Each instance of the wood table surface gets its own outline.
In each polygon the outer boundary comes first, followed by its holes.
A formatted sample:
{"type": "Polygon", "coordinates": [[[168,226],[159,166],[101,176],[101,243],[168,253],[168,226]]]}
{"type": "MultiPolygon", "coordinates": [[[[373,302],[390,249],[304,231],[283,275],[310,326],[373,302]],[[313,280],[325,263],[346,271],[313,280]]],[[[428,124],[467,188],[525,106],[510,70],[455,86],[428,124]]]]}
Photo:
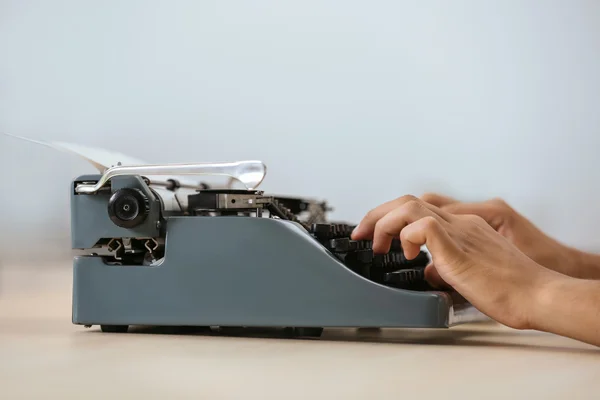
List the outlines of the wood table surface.
{"type": "Polygon", "coordinates": [[[167,332],[156,329],[138,329],[126,334],[103,334],[97,326],[88,329],[71,324],[71,269],[67,264],[44,268],[4,267],[0,273],[0,399],[72,398],[77,399],[256,399],[371,399],[488,399],[493,398],[600,399],[600,349],[569,339],[534,331],[517,331],[492,323],[467,324],[443,330],[399,329],[367,330],[345,329],[326,329],[320,339],[289,339],[248,334],[244,336],[181,332],[167,332]]]}

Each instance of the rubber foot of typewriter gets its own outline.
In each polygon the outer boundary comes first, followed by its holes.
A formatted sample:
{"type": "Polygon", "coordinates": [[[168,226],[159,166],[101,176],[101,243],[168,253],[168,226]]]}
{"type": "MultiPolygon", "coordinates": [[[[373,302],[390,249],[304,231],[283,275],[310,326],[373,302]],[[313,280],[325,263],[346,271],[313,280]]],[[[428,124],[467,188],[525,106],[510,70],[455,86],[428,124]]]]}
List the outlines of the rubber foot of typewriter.
{"type": "Polygon", "coordinates": [[[292,328],[287,332],[290,332],[293,336],[298,337],[320,337],[322,334],[324,329],[322,328],[295,327],[297,328],[292,328]]]}
{"type": "Polygon", "coordinates": [[[102,332],[113,333],[126,333],[128,330],[129,326],[127,325],[101,325],[101,328],[102,332]]]}

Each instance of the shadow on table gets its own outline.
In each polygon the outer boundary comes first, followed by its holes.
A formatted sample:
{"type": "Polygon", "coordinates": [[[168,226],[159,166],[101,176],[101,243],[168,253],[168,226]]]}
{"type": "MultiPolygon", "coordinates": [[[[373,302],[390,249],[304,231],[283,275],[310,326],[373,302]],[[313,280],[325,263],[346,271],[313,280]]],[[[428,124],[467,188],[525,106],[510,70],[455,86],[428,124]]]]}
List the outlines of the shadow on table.
{"type": "Polygon", "coordinates": [[[552,336],[541,332],[498,329],[496,325],[483,323],[472,329],[412,329],[408,328],[394,329],[365,328],[351,329],[337,328],[325,329],[320,337],[303,336],[293,329],[255,328],[223,328],[195,327],[131,327],[128,334],[144,334],[208,336],[227,338],[270,339],[284,339],[334,343],[339,342],[375,343],[385,345],[409,344],[426,346],[428,345],[506,348],[529,350],[589,354],[600,355],[600,348],[577,347],[578,342],[573,346],[566,346],[545,344],[552,336]]]}

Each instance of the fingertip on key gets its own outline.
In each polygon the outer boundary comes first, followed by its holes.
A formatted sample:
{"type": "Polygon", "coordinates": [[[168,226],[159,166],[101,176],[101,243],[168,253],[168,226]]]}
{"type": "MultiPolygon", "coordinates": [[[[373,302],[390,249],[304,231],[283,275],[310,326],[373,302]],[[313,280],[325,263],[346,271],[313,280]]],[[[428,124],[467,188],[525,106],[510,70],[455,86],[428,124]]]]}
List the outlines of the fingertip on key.
{"type": "Polygon", "coordinates": [[[356,240],[360,235],[360,225],[357,225],[353,230],[351,233],[351,239],[356,240]]]}
{"type": "Polygon", "coordinates": [[[372,247],[373,254],[381,255],[382,254],[387,254],[390,250],[390,244],[382,243],[378,241],[377,242],[373,242],[372,247]]]}

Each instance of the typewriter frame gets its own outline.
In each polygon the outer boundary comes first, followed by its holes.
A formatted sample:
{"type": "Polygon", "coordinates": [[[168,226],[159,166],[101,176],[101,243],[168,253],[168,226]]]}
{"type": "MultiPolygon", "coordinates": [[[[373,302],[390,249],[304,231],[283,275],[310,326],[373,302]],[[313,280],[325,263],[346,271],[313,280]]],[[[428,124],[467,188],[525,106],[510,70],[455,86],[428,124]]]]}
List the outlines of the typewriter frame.
{"type": "Polygon", "coordinates": [[[126,332],[132,325],[159,326],[290,328],[303,335],[318,336],[326,327],[447,328],[461,323],[485,319],[478,311],[458,296],[439,291],[417,291],[390,287],[372,281],[354,272],[313,237],[301,223],[280,218],[259,218],[260,211],[254,216],[229,216],[191,215],[184,210],[169,210],[148,179],[131,169],[132,173],[113,174],[108,180],[105,175],[85,175],[73,180],[71,187],[71,216],[72,248],[88,252],[74,257],[72,323],[88,327],[99,324],[104,332],[126,332]],[[107,210],[116,193],[131,190],[142,195],[144,218],[128,224],[115,225],[115,216],[107,210]],[[134,257],[122,258],[127,247],[134,257]],[[98,254],[107,249],[108,254],[98,254]],[[95,188],[83,190],[79,187],[95,188]]]}

